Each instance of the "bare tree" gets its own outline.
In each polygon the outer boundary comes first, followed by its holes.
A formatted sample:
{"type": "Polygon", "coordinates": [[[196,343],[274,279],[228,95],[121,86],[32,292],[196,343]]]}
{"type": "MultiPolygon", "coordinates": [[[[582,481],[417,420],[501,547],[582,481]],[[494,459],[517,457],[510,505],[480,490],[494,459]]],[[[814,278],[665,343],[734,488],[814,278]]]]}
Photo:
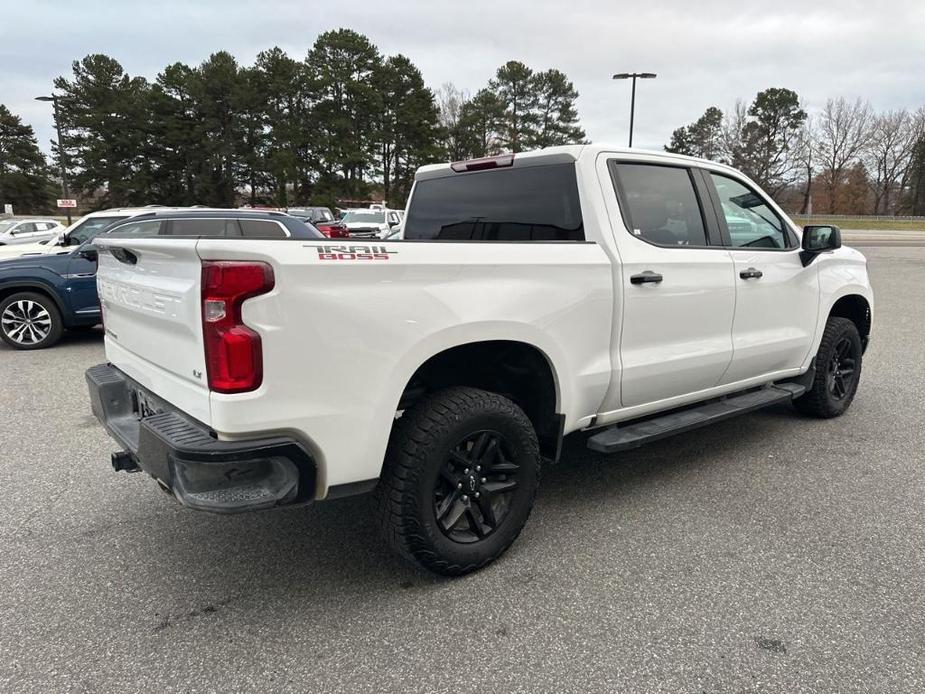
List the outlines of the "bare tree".
{"type": "MultiPolygon", "coordinates": [[[[908,164],[905,169],[899,183],[900,200],[897,200],[897,205],[902,204],[906,201],[916,199],[918,191],[912,189],[916,188],[914,181],[922,172],[918,170],[916,152],[925,144],[925,105],[910,115],[909,135],[910,141],[910,155],[908,164]]],[[[913,201],[910,206],[916,207],[913,201]]],[[[909,209],[903,212],[908,213],[909,209]]]]}
{"type": "Polygon", "coordinates": [[[872,116],[869,103],[860,99],[850,102],[842,97],[836,99],[829,99],[818,120],[818,132],[816,152],[822,167],[822,183],[828,195],[829,213],[835,212],[837,195],[848,170],[862,158],[869,143],[872,116]]]}
{"type": "Polygon", "coordinates": [[[467,90],[459,90],[452,82],[445,82],[435,93],[439,114],[439,122],[444,135],[448,155],[450,159],[456,160],[464,158],[464,146],[461,140],[460,118],[464,105],[471,99],[467,90]]]}
{"type": "Polygon", "coordinates": [[[745,127],[748,121],[748,106],[739,98],[731,111],[727,111],[723,119],[720,136],[720,148],[719,157],[723,162],[738,168],[742,165],[746,148],[745,137],[745,127]]]}
{"type": "Polygon", "coordinates": [[[911,161],[916,138],[915,119],[905,110],[887,112],[879,115],[873,121],[871,142],[868,155],[869,161],[868,168],[873,174],[874,214],[894,214],[895,204],[899,200],[901,188],[911,161]]]}
{"type": "Polygon", "coordinates": [[[794,159],[798,162],[805,179],[801,215],[813,215],[812,188],[814,175],[817,162],[815,157],[816,141],[816,129],[815,122],[812,116],[808,116],[797,138],[794,148],[794,159]]]}

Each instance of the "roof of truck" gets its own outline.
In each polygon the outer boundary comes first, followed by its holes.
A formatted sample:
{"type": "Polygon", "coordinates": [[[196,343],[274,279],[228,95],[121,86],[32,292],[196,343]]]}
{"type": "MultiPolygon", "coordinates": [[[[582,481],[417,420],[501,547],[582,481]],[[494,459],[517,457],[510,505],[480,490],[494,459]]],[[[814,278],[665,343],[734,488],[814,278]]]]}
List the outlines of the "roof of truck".
{"type": "MultiPolygon", "coordinates": [[[[604,143],[571,145],[559,146],[513,154],[507,153],[484,159],[488,160],[513,156],[513,163],[507,165],[515,167],[545,165],[559,163],[572,163],[583,157],[595,157],[601,153],[638,157],[647,160],[656,160],[691,165],[707,166],[719,169],[729,169],[729,167],[718,162],[681,155],[659,150],[651,150],[612,145],[604,143]]],[[[453,171],[452,167],[454,163],[448,162],[423,166],[417,172],[414,179],[419,180],[444,176],[453,171]]]]}

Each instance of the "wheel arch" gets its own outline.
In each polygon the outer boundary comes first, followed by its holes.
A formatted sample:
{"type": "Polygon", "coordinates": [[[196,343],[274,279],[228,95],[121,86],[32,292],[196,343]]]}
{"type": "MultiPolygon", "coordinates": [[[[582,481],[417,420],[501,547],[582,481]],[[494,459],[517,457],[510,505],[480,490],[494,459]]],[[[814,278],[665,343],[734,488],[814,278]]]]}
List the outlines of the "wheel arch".
{"type": "Polygon", "coordinates": [[[853,293],[842,296],[835,301],[829,311],[828,317],[841,317],[846,318],[854,322],[865,345],[870,333],[872,320],[872,309],[869,301],[862,295],[853,293]]]}
{"type": "Polygon", "coordinates": [[[560,381],[552,359],[547,352],[532,342],[515,339],[478,339],[444,346],[419,363],[404,382],[396,410],[402,410],[412,406],[428,393],[451,386],[468,386],[497,393],[508,398],[521,407],[534,426],[544,456],[554,460],[558,458],[564,427],[560,381]]]}
{"type": "Polygon", "coordinates": [[[17,282],[0,284],[0,303],[13,294],[20,292],[31,292],[41,294],[52,300],[66,325],[68,322],[69,312],[55,291],[50,286],[40,282],[17,282]]]}

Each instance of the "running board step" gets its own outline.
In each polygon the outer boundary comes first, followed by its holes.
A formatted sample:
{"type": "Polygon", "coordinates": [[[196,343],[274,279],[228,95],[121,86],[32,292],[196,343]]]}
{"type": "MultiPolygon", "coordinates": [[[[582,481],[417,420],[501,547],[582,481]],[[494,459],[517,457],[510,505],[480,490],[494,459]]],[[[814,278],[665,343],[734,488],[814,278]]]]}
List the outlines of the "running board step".
{"type": "Polygon", "coordinates": [[[696,407],[678,411],[642,421],[611,427],[591,437],[587,444],[588,448],[603,453],[610,453],[637,448],[645,444],[769,406],[781,402],[787,402],[805,392],[805,386],[796,383],[788,382],[708,402],[696,407]]]}

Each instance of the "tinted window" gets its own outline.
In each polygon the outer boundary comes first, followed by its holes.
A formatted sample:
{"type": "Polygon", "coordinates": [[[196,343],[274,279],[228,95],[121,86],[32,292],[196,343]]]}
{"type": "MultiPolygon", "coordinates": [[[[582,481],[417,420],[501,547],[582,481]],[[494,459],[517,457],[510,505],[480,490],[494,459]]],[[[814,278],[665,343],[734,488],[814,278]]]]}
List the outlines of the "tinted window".
{"type": "Polygon", "coordinates": [[[711,173],[711,177],[716,188],[733,247],[764,248],[773,248],[782,249],[788,247],[788,235],[783,221],[769,206],[763,198],[740,182],[728,177],[711,173]]]}
{"type": "Polygon", "coordinates": [[[247,238],[286,238],[287,234],[280,225],[276,221],[248,219],[240,219],[239,221],[243,232],[243,236],[247,238]]]}
{"type": "Polygon", "coordinates": [[[172,236],[195,237],[214,237],[241,236],[235,220],[217,219],[194,219],[172,219],[167,226],[166,234],[172,236]]]}
{"type": "Polygon", "coordinates": [[[500,241],[579,241],[584,239],[582,220],[574,164],[558,164],[554,165],[492,170],[419,181],[415,185],[404,228],[404,239],[432,239],[500,241]]]}
{"type": "Polygon", "coordinates": [[[666,246],[706,246],[706,234],[701,210],[689,172],[686,168],[641,164],[625,164],[619,163],[615,166],[626,208],[625,212],[632,234],[654,244],[666,246]]]}
{"type": "Polygon", "coordinates": [[[118,238],[123,237],[145,237],[158,236],[161,225],[161,221],[148,220],[146,221],[129,222],[115,228],[111,231],[104,235],[118,238]]]}
{"type": "Polygon", "coordinates": [[[31,233],[36,230],[36,223],[22,223],[14,230],[14,234],[22,234],[31,233]]]}

